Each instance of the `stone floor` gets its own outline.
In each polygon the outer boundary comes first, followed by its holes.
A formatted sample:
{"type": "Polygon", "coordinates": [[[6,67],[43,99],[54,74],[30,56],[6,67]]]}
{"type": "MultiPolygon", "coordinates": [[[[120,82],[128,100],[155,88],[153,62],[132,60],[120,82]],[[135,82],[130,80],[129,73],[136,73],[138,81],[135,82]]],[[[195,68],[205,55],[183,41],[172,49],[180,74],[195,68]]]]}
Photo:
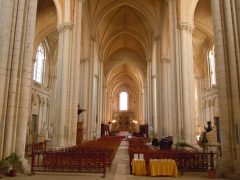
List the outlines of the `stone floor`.
{"type": "Polygon", "coordinates": [[[87,180],[98,180],[102,179],[111,180],[144,180],[165,179],[169,180],[174,179],[180,179],[197,180],[208,179],[207,176],[206,172],[187,172],[182,175],[180,175],[176,178],[172,177],[156,177],[136,176],[130,175],[129,168],[128,150],[128,146],[127,142],[123,141],[120,146],[117,152],[111,168],[110,171],[108,168],[107,173],[105,178],[102,178],[102,174],[88,174],[72,173],[68,174],[64,173],[37,173],[36,175],[30,176],[29,176],[18,174],[17,177],[3,177],[3,179],[22,180],[76,180],[80,180],[78,179],[87,180]]]}

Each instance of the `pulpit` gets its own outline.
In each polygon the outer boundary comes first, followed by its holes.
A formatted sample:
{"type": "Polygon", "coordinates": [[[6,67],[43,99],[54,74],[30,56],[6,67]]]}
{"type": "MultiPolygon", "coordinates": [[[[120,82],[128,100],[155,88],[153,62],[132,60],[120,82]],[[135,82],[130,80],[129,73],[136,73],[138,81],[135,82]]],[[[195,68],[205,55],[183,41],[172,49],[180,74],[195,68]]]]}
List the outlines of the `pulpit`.
{"type": "Polygon", "coordinates": [[[77,125],[77,134],[76,141],[76,145],[79,146],[82,144],[83,138],[83,122],[78,122],[77,125]]]}

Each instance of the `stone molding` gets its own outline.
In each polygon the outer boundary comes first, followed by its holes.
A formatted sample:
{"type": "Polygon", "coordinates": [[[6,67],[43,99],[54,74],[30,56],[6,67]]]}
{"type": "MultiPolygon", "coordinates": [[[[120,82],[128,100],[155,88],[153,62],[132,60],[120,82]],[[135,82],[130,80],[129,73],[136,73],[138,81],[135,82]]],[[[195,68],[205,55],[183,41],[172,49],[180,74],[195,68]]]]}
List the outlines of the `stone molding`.
{"type": "Polygon", "coordinates": [[[152,58],[150,57],[146,57],[146,61],[149,62],[153,61],[152,60],[152,58]]]}
{"type": "Polygon", "coordinates": [[[165,62],[169,63],[170,62],[170,58],[168,57],[161,57],[161,62],[165,62]]]}
{"type": "Polygon", "coordinates": [[[89,61],[89,58],[81,58],[80,61],[80,63],[84,63],[89,61]]]}
{"type": "Polygon", "coordinates": [[[195,26],[188,22],[179,22],[178,25],[179,30],[186,30],[192,33],[194,31],[195,27],[195,26]]]}
{"type": "Polygon", "coordinates": [[[65,22],[61,24],[60,23],[57,27],[57,29],[59,33],[67,29],[72,30],[73,26],[73,22],[72,22],[68,21],[70,22],[65,22]]]}
{"type": "Polygon", "coordinates": [[[157,35],[154,37],[154,41],[159,41],[160,39],[160,35],[157,35]]]}

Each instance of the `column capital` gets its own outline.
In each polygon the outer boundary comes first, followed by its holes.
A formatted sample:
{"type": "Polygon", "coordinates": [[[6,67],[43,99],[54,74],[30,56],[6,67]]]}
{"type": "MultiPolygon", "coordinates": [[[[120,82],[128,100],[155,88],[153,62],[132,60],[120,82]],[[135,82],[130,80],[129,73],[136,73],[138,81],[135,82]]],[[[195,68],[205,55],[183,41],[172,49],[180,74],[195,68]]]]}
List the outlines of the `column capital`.
{"type": "Polygon", "coordinates": [[[186,30],[190,32],[194,32],[193,31],[195,27],[192,23],[186,22],[179,22],[178,24],[178,28],[181,30],[186,30]]]}
{"type": "Polygon", "coordinates": [[[89,60],[89,58],[81,58],[80,61],[80,63],[88,62],[89,60]]]}
{"type": "Polygon", "coordinates": [[[93,41],[97,41],[97,35],[91,35],[91,40],[93,41]]]}
{"type": "Polygon", "coordinates": [[[170,58],[168,57],[161,57],[161,62],[170,62],[170,58]]]}
{"type": "Polygon", "coordinates": [[[73,26],[73,22],[69,22],[71,21],[67,22],[63,22],[63,23],[58,25],[57,28],[58,32],[60,32],[66,29],[68,29],[72,30],[73,26]]]}
{"type": "Polygon", "coordinates": [[[158,34],[154,36],[154,41],[159,41],[160,39],[160,35],[158,34]]]}
{"type": "Polygon", "coordinates": [[[150,57],[146,57],[146,61],[149,62],[153,61],[152,60],[152,58],[150,57]]]}
{"type": "Polygon", "coordinates": [[[196,73],[195,75],[195,79],[202,79],[204,76],[202,74],[196,73]]]}

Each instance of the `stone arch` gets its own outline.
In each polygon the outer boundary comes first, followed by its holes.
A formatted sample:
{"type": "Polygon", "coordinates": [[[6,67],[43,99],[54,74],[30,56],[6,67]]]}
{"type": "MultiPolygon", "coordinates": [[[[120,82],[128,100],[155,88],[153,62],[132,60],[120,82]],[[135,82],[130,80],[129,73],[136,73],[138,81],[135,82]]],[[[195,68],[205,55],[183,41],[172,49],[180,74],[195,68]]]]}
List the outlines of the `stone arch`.
{"type": "Polygon", "coordinates": [[[63,21],[63,12],[61,4],[59,0],[53,0],[54,3],[56,8],[57,14],[57,23],[58,25],[62,23],[63,21]]]}
{"type": "Polygon", "coordinates": [[[180,22],[189,23],[191,23],[187,25],[195,26],[194,25],[194,17],[196,8],[199,1],[200,0],[180,0],[179,6],[180,12],[179,11],[180,15],[179,13],[180,18],[180,22]]]}
{"type": "Polygon", "coordinates": [[[56,27],[55,24],[53,24],[49,26],[48,27],[43,29],[38,35],[35,39],[35,42],[34,45],[35,43],[34,50],[35,53],[38,46],[43,40],[45,37],[52,33],[56,31],[56,27]]]}
{"type": "Polygon", "coordinates": [[[142,71],[140,71],[136,63],[134,62],[128,62],[125,60],[119,60],[117,63],[113,64],[109,70],[107,71],[106,76],[106,82],[107,82],[109,81],[110,75],[114,70],[115,69],[119,66],[126,63],[136,67],[136,71],[137,71],[140,77],[142,82],[143,82],[143,79],[144,75],[142,71]]]}
{"type": "Polygon", "coordinates": [[[130,29],[126,28],[124,29],[120,29],[117,31],[116,31],[113,33],[102,43],[100,48],[103,48],[102,53],[102,57],[104,57],[105,52],[109,44],[120,35],[123,34],[128,34],[133,37],[141,44],[145,51],[147,58],[149,54],[149,48],[146,48],[147,45],[148,47],[148,42],[146,42],[142,36],[138,33],[130,29]]]}
{"type": "Polygon", "coordinates": [[[157,23],[156,21],[150,12],[144,7],[138,3],[133,1],[125,0],[121,0],[123,1],[115,1],[112,3],[103,8],[101,12],[97,15],[95,21],[94,19],[92,31],[91,33],[93,37],[96,33],[98,27],[100,23],[104,18],[106,16],[112,11],[117,8],[124,5],[129,6],[135,9],[143,15],[148,21],[152,27],[153,30],[155,31],[157,28],[157,23]]]}

